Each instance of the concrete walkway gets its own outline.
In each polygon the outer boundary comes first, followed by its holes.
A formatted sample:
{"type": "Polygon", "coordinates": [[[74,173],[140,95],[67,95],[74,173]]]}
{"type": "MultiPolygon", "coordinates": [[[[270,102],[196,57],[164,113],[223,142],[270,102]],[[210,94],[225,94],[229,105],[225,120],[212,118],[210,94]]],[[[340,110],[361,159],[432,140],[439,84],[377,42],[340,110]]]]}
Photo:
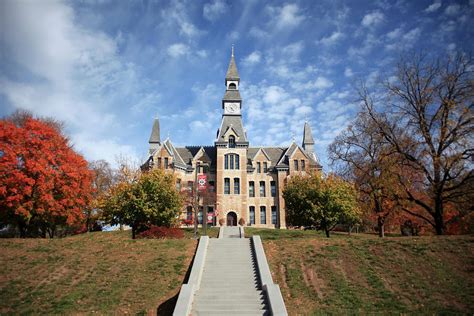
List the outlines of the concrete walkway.
{"type": "Polygon", "coordinates": [[[192,315],[270,315],[257,273],[256,264],[252,247],[251,240],[247,238],[240,238],[240,232],[238,227],[225,227],[224,232],[224,238],[217,239],[213,238],[209,240],[205,262],[201,281],[200,288],[195,295],[191,312],[192,315]]]}

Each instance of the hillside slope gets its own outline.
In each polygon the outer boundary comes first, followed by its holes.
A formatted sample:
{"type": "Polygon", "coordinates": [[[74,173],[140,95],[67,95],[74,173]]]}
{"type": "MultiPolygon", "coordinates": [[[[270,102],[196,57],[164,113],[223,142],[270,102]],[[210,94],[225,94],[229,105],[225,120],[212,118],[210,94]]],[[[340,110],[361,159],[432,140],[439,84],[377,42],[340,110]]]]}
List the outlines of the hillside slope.
{"type": "Polygon", "coordinates": [[[290,232],[283,236],[288,238],[274,240],[272,234],[263,242],[275,281],[280,285],[290,315],[302,314],[381,313],[385,314],[416,313],[430,314],[435,313],[474,313],[474,236],[457,236],[402,238],[387,238],[383,240],[373,236],[363,235],[335,235],[331,240],[306,234],[295,238],[290,232]]]}
{"type": "Polygon", "coordinates": [[[196,243],[193,239],[171,240],[131,240],[129,232],[98,232],[58,239],[0,239],[1,254],[0,259],[0,314],[46,314],[97,313],[101,314],[154,313],[159,305],[178,292],[195,250],[196,243]]]}

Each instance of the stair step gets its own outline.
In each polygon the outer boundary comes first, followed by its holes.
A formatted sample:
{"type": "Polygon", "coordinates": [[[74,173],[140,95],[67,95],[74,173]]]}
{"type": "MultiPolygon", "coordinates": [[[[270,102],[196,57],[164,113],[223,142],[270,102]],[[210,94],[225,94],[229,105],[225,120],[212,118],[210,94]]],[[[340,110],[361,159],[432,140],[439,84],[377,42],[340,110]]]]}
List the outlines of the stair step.
{"type": "Polygon", "coordinates": [[[225,309],[221,310],[217,310],[199,309],[201,310],[196,310],[191,313],[191,315],[199,316],[206,315],[211,316],[215,315],[219,316],[228,315],[236,315],[255,316],[264,316],[271,315],[270,312],[261,310],[257,311],[251,310],[229,310],[225,309]]]}

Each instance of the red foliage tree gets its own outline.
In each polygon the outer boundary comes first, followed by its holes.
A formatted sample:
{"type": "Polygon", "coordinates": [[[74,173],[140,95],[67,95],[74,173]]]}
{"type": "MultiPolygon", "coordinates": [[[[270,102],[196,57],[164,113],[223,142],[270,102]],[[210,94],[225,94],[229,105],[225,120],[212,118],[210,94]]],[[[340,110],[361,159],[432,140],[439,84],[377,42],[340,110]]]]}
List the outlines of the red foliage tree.
{"type": "Polygon", "coordinates": [[[73,226],[81,223],[84,217],[83,211],[90,201],[92,188],[91,183],[92,175],[84,158],[72,149],[66,137],[61,134],[60,125],[48,120],[35,119],[30,115],[23,115],[20,119],[16,116],[0,120],[0,223],[18,226],[21,237],[32,236],[54,237],[58,227],[73,226]]]}

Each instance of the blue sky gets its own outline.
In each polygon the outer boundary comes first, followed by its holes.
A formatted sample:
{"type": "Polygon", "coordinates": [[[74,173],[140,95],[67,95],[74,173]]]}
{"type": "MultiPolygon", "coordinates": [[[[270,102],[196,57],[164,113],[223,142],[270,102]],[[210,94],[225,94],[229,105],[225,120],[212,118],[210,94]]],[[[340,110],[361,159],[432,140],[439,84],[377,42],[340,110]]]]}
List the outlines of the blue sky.
{"type": "Polygon", "coordinates": [[[0,4],[0,116],[5,116],[20,108],[30,110],[37,115],[50,116],[65,122],[66,132],[77,150],[90,160],[105,159],[113,163],[119,154],[138,160],[145,160],[153,118],[160,117],[162,139],[169,136],[175,145],[212,145],[221,119],[221,100],[225,90],[224,79],[233,43],[241,80],[240,88],[243,101],[243,118],[251,146],[288,145],[294,137],[297,142],[301,142],[304,120],[310,121],[316,143],[316,151],[327,168],[326,147],[356,114],[357,106],[354,102],[353,82],[362,78],[372,85],[381,77],[390,76],[397,58],[405,51],[423,50],[436,54],[446,54],[452,51],[473,52],[474,1],[401,0],[397,1],[230,1],[221,0],[199,1],[48,1],[2,0],[0,4]]]}

